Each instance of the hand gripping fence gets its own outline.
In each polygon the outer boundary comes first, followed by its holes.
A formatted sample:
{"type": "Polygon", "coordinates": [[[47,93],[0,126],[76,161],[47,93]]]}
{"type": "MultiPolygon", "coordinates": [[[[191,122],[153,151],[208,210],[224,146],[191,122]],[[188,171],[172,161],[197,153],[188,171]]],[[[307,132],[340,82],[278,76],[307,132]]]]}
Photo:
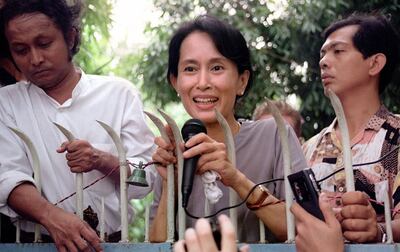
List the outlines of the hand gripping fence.
{"type": "MultiPolygon", "coordinates": [[[[341,134],[342,139],[341,139],[343,150],[343,159],[345,172],[346,184],[346,189],[348,193],[355,190],[353,169],[352,162],[352,157],[349,133],[347,124],[343,108],[340,100],[332,90],[328,89],[327,88],[326,92],[330,100],[335,112],[337,118],[338,124],[341,134]]],[[[384,200],[384,205],[385,221],[387,236],[386,243],[393,243],[393,237],[391,224],[390,205],[389,196],[387,191],[384,200]]]]}

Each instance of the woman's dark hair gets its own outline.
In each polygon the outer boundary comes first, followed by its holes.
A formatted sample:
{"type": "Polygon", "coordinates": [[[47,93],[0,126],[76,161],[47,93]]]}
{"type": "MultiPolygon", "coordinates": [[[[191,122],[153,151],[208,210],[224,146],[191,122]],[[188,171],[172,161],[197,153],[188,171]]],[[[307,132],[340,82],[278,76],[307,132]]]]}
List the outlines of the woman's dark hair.
{"type": "MultiPolygon", "coordinates": [[[[0,11],[0,22],[1,24],[0,31],[2,35],[0,37],[4,37],[4,31],[9,22],[14,18],[25,14],[36,13],[41,13],[49,17],[62,32],[65,40],[68,45],[69,37],[69,33],[72,29],[76,29],[76,35],[74,39],[74,44],[70,52],[70,58],[79,51],[80,39],[80,31],[79,18],[81,7],[79,0],[72,6],[68,5],[65,0],[7,0],[6,3],[0,11]]],[[[10,55],[7,51],[6,55],[10,55]]]]}
{"type": "Polygon", "coordinates": [[[399,62],[400,55],[399,50],[399,36],[390,22],[385,16],[376,14],[372,15],[362,14],[357,14],[355,13],[344,19],[333,23],[323,32],[323,36],[326,41],[330,34],[341,28],[352,25],[356,25],[359,27],[353,38],[353,45],[360,51],[364,58],[367,58],[377,53],[383,53],[386,57],[386,63],[380,74],[379,92],[382,93],[391,80],[394,71],[399,62]]]}
{"type": "MultiPolygon", "coordinates": [[[[253,72],[251,62],[250,53],[243,35],[234,27],[210,15],[202,15],[192,21],[185,23],[176,31],[171,40],[169,46],[169,54],[167,78],[170,83],[170,75],[177,77],[178,73],[178,66],[180,55],[180,50],[182,42],[187,36],[196,31],[205,32],[210,36],[219,52],[225,57],[233,62],[237,67],[239,74],[241,74],[246,70],[248,70],[250,74],[247,86],[242,96],[246,95],[252,85],[253,79],[253,72]]],[[[240,98],[241,96],[236,97],[240,98]]]]}

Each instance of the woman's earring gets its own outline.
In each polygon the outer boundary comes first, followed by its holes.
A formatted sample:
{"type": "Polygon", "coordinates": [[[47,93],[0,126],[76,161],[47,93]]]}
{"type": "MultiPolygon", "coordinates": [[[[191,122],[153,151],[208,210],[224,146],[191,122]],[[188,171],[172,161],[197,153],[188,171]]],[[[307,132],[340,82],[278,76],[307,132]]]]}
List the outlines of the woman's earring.
{"type": "Polygon", "coordinates": [[[180,97],[179,93],[177,93],[177,97],[180,97]]]}

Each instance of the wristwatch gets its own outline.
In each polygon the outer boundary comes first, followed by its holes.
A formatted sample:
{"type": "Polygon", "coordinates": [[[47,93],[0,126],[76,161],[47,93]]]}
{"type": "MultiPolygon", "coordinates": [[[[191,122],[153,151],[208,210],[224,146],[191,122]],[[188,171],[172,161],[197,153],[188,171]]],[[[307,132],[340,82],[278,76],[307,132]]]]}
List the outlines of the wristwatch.
{"type": "Polygon", "coordinates": [[[261,193],[255,203],[251,204],[248,202],[246,202],[246,205],[248,209],[252,210],[256,210],[263,206],[263,204],[265,200],[270,194],[268,190],[265,186],[261,185],[258,185],[256,189],[260,191],[261,193]]]}

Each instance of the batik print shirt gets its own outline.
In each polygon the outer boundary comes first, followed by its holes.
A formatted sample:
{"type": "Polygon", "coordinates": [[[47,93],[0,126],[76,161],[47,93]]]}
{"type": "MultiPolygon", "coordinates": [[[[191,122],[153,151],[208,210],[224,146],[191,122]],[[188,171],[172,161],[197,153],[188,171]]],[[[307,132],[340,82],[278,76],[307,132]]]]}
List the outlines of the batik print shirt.
{"type": "MultiPolygon", "coordinates": [[[[354,165],[376,161],[394,149],[400,141],[399,135],[400,121],[400,117],[391,113],[382,105],[378,111],[371,117],[365,126],[351,141],[352,159],[355,183],[355,189],[367,193],[371,199],[379,202],[383,202],[385,192],[388,190],[393,199],[394,212],[400,210],[400,176],[398,173],[398,151],[394,151],[381,161],[370,165],[363,165],[355,167],[354,165]]],[[[336,118],[331,125],[309,140],[302,146],[309,166],[313,169],[317,180],[324,178],[333,172],[344,167],[343,163],[342,146],[334,129],[337,121],[336,118]]],[[[323,191],[333,192],[334,196],[339,196],[346,191],[344,170],[327,179],[320,184],[323,191]]],[[[373,206],[380,217],[383,216],[383,206],[372,201],[373,206]]],[[[336,197],[332,202],[333,206],[340,207],[340,197],[336,197]]]]}

